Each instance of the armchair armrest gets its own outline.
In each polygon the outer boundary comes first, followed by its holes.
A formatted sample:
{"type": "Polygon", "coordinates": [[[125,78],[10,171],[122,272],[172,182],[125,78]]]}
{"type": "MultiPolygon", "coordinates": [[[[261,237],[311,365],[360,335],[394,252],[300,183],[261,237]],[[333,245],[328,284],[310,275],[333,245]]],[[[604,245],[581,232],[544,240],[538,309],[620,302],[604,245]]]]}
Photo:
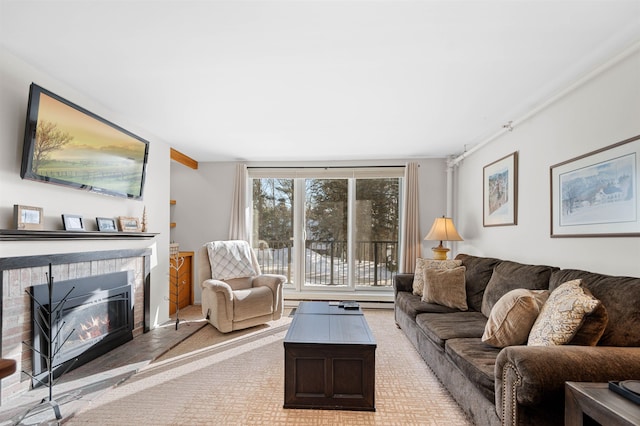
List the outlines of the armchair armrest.
{"type": "Polygon", "coordinates": [[[509,422],[518,417],[518,405],[533,406],[549,400],[564,400],[564,383],[568,381],[605,382],[615,380],[640,379],[640,348],[636,347],[575,346],[564,345],[547,347],[515,346],[505,348],[499,353],[495,367],[496,409],[504,422],[505,415],[509,422]]]}
{"type": "Polygon", "coordinates": [[[232,288],[226,283],[222,281],[213,279],[209,279],[201,282],[202,294],[202,301],[203,307],[206,306],[211,310],[210,315],[216,315],[223,314],[225,319],[228,321],[232,321],[233,317],[233,299],[232,288]]]}
{"type": "Polygon", "coordinates": [[[403,273],[401,274],[397,274],[394,279],[394,291],[396,295],[400,291],[413,292],[413,287],[414,273],[403,273]]]}
{"type": "Polygon", "coordinates": [[[282,312],[283,308],[283,285],[286,281],[286,277],[282,275],[270,274],[264,274],[254,277],[252,284],[255,287],[265,286],[271,288],[273,296],[273,300],[274,312],[282,312]]]}

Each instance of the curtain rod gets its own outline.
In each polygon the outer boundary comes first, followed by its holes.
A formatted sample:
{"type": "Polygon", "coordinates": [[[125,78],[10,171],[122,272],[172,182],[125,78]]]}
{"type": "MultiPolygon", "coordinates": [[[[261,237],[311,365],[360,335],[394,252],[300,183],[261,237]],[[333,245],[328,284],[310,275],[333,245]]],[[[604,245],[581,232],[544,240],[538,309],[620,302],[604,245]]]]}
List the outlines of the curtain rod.
{"type": "Polygon", "coordinates": [[[383,165],[379,166],[298,166],[300,167],[292,166],[284,166],[280,167],[276,166],[247,166],[247,169],[344,169],[367,168],[392,168],[405,167],[405,165],[383,165]]]}

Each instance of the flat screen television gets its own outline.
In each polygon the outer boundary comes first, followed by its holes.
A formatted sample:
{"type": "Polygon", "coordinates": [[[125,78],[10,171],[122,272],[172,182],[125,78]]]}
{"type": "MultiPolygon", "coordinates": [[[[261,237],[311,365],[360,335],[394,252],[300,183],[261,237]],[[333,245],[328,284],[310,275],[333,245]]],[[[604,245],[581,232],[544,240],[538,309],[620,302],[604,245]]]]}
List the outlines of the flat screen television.
{"type": "Polygon", "coordinates": [[[21,170],[21,178],[68,186],[98,193],[132,199],[142,199],[149,146],[149,142],[33,83],[30,87],[21,170]]]}

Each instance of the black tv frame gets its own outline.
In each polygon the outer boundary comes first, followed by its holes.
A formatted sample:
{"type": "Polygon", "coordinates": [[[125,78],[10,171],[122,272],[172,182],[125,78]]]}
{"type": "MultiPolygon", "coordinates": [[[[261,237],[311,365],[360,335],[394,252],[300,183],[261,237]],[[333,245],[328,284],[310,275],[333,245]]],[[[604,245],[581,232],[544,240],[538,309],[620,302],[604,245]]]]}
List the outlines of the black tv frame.
{"type": "MultiPolygon", "coordinates": [[[[30,86],[25,129],[21,171],[21,177],[25,179],[55,184],[107,195],[137,200],[141,200],[143,196],[149,149],[149,142],[113,123],[59,96],[33,83],[30,86]],[[144,144],[144,155],[138,159],[119,154],[115,158],[122,158],[122,162],[134,160],[135,174],[135,179],[128,179],[134,185],[140,184],[139,189],[136,193],[132,191],[116,189],[110,182],[116,179],[113,168],[103,165],[102,173],[106,173],[108,177],[101,183],[94,181],[79,181],[69,180],[62,176],[56,176],[41,174],[33,170],[34,152],[36,145],[36,132],[39,121],[40,101],[41,95],[45,95],[80,114],[82,120],[89,119],[89,123],[95,122],[96,131],[103,125],[116,132],[118,136],[127,141],[127,146],[135,147],[137,152],[142,152],[141,148],[136,147],[136,143],[144,144]]],[[[85,165],[96,160],[88,156],[85,160],[85,165]]],[[[78,165],[72,172],[79,173],[83,166],[78,165]]]]}

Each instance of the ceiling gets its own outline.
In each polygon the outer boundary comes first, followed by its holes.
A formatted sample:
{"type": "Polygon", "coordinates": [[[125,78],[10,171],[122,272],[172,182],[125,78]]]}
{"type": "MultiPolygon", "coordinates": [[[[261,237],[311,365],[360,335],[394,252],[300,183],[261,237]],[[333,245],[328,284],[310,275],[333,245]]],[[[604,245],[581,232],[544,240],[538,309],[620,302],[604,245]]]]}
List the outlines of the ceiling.
{"type": "MultiPolygon", "coordinates": [[[[517,120],[584,75],[640,39],[640,0],[580,0],[371,1],[363,0],[213,1],[0,0],[0,43],[11,53],[115,113],[137,128],[149,139],[162,141],[199,161],[286,161],[379,160],[418,157],[438,157],[460,153],[502,130],[506,123],[517,120]]],[[[76,103],[66,93],[56,93],[76,103]]]]}

